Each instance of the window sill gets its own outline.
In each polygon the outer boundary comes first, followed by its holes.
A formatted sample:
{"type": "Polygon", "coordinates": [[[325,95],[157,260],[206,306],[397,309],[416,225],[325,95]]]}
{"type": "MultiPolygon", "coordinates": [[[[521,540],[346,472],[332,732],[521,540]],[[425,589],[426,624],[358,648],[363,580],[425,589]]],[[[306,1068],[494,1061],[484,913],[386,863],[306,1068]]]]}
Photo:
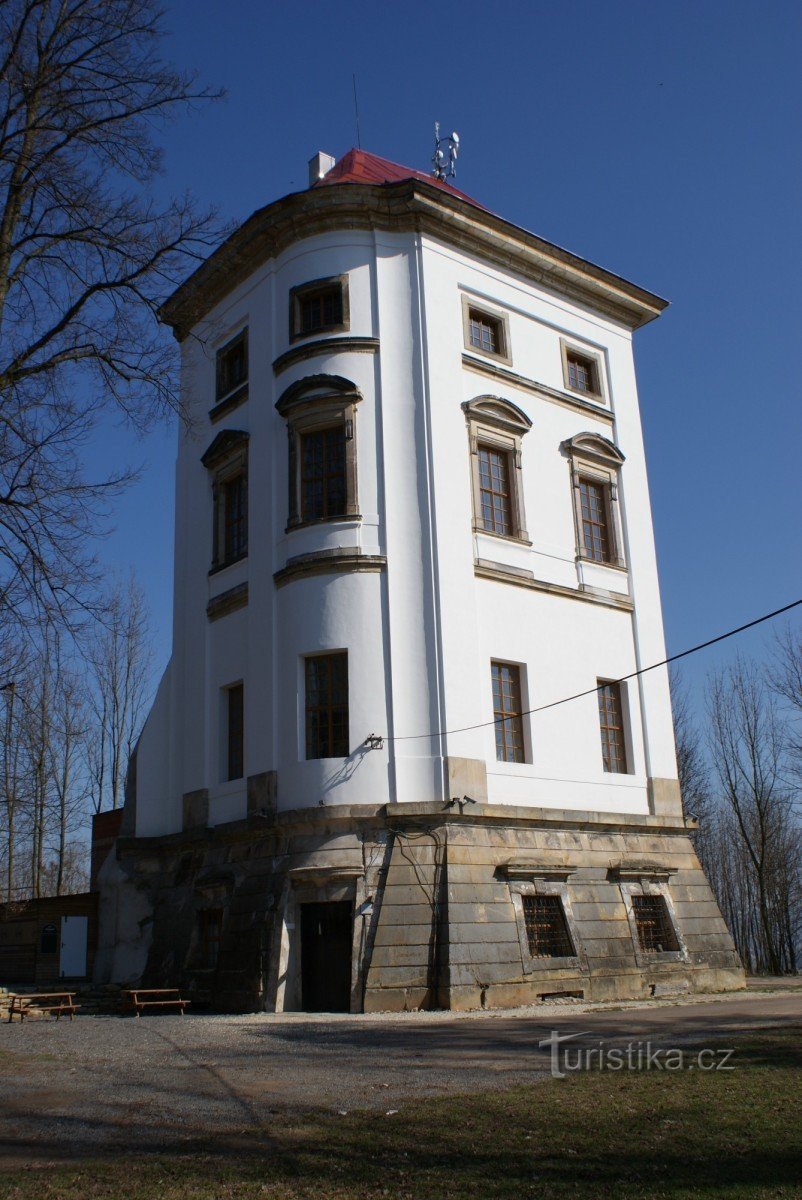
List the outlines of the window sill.
{"type": "Polygon", "coordinates": [[[338,323],[340,324],[325,325],[312,330],[301,332],[293,331],[290,336],[290,344],[294,345],[308,339],[314,339],[326,335],[338,333],[346,333],[350,332],[350,323],[338,323]]]}
{"type": "Polygon", "coordinates": [[[214,422],[246,402],[249,398],[248,391],[248,384],[246,383],[222,398],[210,409],[208,414],[210,421],[214,422]]]}
{"type": "Polygon", "coordinates": [[[209,577],[215,576],[228,568],[233,566],[246,560],[248,556],[247,551],[243,554],[230,560],[214,565],[209,569],[208,574],[209,577]]]}
{"type": "Polygon", "coordinates": [[[525,532],[522,534],[501,534],[474,523],[473,530],[474,533],[493,538],[499,541],[507,542],[528,547],[533,545],[532,541],[527,537],[525,532]]]}
{"type": "Polygon", "coordinates": [[[628,568],[626,564],[623,560],[616,560],[615,562],[601,561],[585,554],[578,554],[575,559],[576,563],[586,563],[593,566],[628,574],[628,568]]]}
{"type": "Polygon", "coordinates": [[[301,520],[287,524],[285,528],[285,533],[289,534],[297,530],[323,525],[330,525],[336,523],[342,523],[355,524],[363,520],[362,514],[358,513],[354,514],[340,514],[307,520],[301,520]]]}
{"type": "Polygon", "coordinates": [[[491,362],[500,363],[510,367],[512,366],[512,359],[509,355],[482,350],[475,346],[468,344],[464,344],[464,351],[469,354],[478,356],[479,361],[487,360],[491,362]]]}
{"type": "Polygon", "coordinates": [[[562,971],[566,970],[581,971],[582,965],[579,956],[537,957],[530,956],[524,959],[524,969],[527,974],[532,974],[544,971],[562,971]]]}

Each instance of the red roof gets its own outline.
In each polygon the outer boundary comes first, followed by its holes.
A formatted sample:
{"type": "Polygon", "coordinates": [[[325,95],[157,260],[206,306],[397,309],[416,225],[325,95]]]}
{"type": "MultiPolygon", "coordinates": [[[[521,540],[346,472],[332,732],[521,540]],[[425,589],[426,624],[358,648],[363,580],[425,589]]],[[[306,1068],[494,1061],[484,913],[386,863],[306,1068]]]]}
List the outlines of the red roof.
{"type": "Polygon", "coordinates": [[[314,184],[315,187],[333,184],[351,183],[366,184],[388,184],[410,179],[415,179],[427,183],[479,208],[485,207],[449,184],[438,180],[431,174],[398,164],[381,157],[360,149],[352,148],[335,165],[325,176],[314,184]]]}

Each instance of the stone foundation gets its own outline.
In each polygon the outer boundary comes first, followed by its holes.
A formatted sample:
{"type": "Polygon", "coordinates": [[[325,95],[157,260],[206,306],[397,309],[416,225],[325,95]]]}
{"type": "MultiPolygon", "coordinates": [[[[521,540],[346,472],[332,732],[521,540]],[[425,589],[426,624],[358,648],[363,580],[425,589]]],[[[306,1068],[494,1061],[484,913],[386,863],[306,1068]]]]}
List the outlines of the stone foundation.
{"type": "MultiPolygon", "coordinates": [[[[190,825],[182,834],[152,839],[120,838],[115,869],[101,883],[101,907],[123,912],[133,903],[151,914],[140,921],[145,986],[181,986],[193,1000],[223,1011],[300,1010],[304,1005],[301,937],[303,906],[347,902],[353,915],[349,933],[324,950],[321,970],[337,974],[350,957],[350,987],[339,992],[338,1006],[354,1012],[516,1006],[561,993],[606,1000],[743,987],[744,976],[731,939],[692,846],[688,827],[673,817],[610,815],[465,803],[444,808],[433,804],[305,809],[277,814],[271,805],[243,822],[212,828],[190,825]],[[567,933],[563,956],[533,957],[525,919],[531,896],[559,896],[567,933]],[[670,948],[644,949],[636,916],[640,896],[653,896],[669,920],[670,948]]],[[[109,921],[101,924],[106,981],[126,982],[109,921]]],[[[137,958],[128,937],[128,962],[137,958]]]]}

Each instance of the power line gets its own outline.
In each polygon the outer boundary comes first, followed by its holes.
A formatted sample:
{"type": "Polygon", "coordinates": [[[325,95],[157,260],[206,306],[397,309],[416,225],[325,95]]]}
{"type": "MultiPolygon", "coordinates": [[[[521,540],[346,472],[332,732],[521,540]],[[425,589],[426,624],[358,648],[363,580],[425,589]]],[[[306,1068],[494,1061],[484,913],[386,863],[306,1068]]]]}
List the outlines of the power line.
{"type": "MultiPolygon", "coordinates": [[[[802,604],[801,598],[780,608],[699,644],[624,676],[613,682],[622,683],[700,651],[734,636],[785,613],[802,604]]],[[[495,725],[516,716],[532,715],[599,692],[599,686],[586,690],[516,714],[512,713],[503,717],[469,726],[435,733],[430,732],[417,735],[388,736],[384,740],[393,742],[429,738],[471,731],[495,725]]]]}

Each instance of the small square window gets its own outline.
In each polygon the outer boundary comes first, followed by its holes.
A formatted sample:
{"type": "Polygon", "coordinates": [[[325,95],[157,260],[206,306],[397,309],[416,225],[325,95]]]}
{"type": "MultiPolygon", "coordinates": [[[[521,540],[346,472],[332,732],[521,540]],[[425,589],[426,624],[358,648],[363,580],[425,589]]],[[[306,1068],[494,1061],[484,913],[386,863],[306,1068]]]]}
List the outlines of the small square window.
{"type": "Polygon", "coordinates": [[[575,955],[575,951],[568,928],[561,898],[553,895],[523,895],[522,900],[526,930],[530,954],[534,957],[544,958],[553,957],[570,957],[575,955]]]}
{"type": "Polygon", "coordinates": [[[523,763],[525,759],[525,747],[522,711],[520,667],[514,664],[491,661],[494,718],[497,761],[523,763]]]}
{"type": "Polygon", "coordinates": [[[248,349],[247,328],[217,353],[216,384],[216,399],[218,403],[247,383],[248,377],[248,349]]]}
{"type": "Polygon", "coordinates": [[[349,753],[348,658],[347,651],[306,657],[305,663],[306,759],[346,758],[349,753]]]}
{"type": "Polygon", "coordinates": [[[621,686],[618,682],[598,682],[598,699],[601,739],[604,771],[608,773],[624,773],[628,772],[621,686]]]}
{"type": "Polygon", "coordinates": [[[680,950],[678,939],[669,914],[665,897],[661,895],[632,895],[631,899],[640,948],[648,953],[675,952],[680,950]]]}
{"type": "Polygon", "coordinates": [[[313,281],[292,289],[290,293],[290,340],[328,332],[343,332],[349,329],[349,315],[347,275],[313,281]]]}
{"type": "Polygon", "coordinates": [[[562,348],[564,383],[566,389],[597,400],[603,397],[600,363],[598,356],[578,350],[563,341],[561,344],[562,348]]]}
{"type": "Polygon", "coordinates": [[[487,310],[470,302],[467,297],[463,295],[463,331],[465,348],[503,361],[507,363],[511,363],[509,344],[508,320],[505,314],[487,310]]]}

